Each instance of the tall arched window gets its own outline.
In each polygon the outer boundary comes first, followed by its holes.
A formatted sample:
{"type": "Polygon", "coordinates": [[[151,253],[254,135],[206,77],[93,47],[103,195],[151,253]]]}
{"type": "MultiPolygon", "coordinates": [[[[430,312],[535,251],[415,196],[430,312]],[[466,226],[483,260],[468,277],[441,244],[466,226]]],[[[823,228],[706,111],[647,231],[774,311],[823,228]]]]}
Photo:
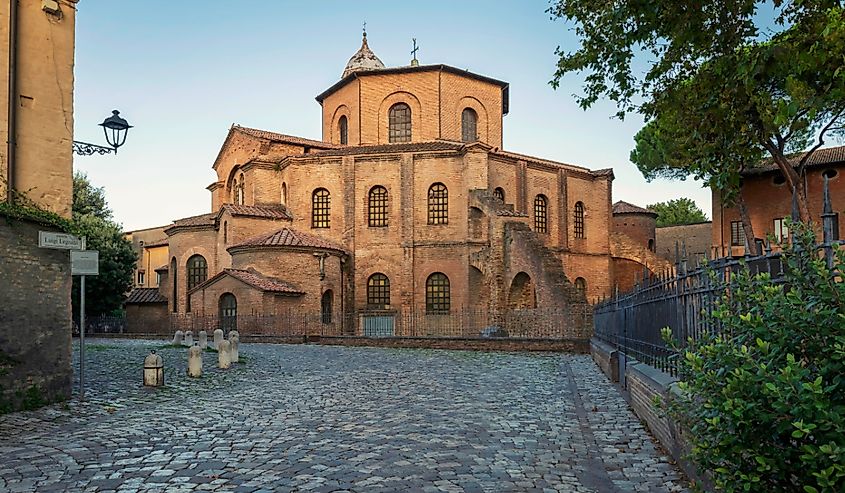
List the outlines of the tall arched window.
{"type": "Polygon", "coordinates": [[[243,205],[245,197],[245,178],[243,173],[241,173],[236,186],[236,199],[235,203],[239,205],[243,205]]]}
{"type": "Polygon", "coordinates": [[[338,128],[339,134],[340,144],[344,145],[348,144],[348,121],[346,116],[341,116],[338,122],[338,128]]]}
{"type": "Polygon", "coordinates": [[[177,262],[174,256],[171,261],[169,275],[171,276],[172,288],[172,295],[171,299],[172,305],[172,312],[176,313],[178,309],[178,283],[177,266],[177,262]]]}
{"type": "Polygon", "coordinates": [[[388,278],[386,275],[379,273],[375,273],[368,278],[367,285],[367,304],[370,309],[384,309],[390,305],[390,283],[388,278]]]}
{"type": "Polygon", "coordinates": [[[474,142],[478,140],[477,129],[477,113],[471,108],[465,108],[462,112],[462,142],[474,142]]]}
{"type": "Polygon", "coordinates": [[[228,244],[228,226],[227,221],[224,221],[223,228],[223,235],[224,245],[228,244]]]}
{"type": "Polygon", "coordinates": [[[390,143],[411,142],[412,129],[411,118],[411,109],[406,103],[397,103],[390,107],[388,116],[389,130],[388,134],[390,143]]]}
{"type": "Polygon", "coordinates": [[[433,225],[448,224],[448,191],[446,186],[441,183],[435,183],[430,186],[428,193],[428,224],[433,225]]]}
{"type": "Polygon", "coordinates": [[[330,194],[328,190],[324,188],[317,188],[312,195],[312,228],[330,228],[330,194]]]}
{"type": "Polygon", "coordinates": [[[382,186],[375,186],[369,190],[368,201],[368,225],[371,227],[383,227],[388,226],[388,192],[386,188],[382,186]]]}
{"type": "Polygon", "coordinates": [[[505,202],[505,193],[502,187],[496,187],[494,190],[493,194],[494,198],[498,200],[503,203],[505,202]]]}
{"type": "Polygon", "coordinates": [[[326,290],[322,296],[321,301],[321,320],[323,324],[328,324],[332,323],[333,297],[333,292],[330,290],[326,290]]]}
{"type": "Polygon", "coordinates": [[[586,295],[586,282],[584,278],[582,277],[578,277],[575,281],[575,286],[579,291],[581,294],[586,295]]]}
{"type": "Polygon", "coordinates": [[[579,201],[580,202],[576,202],[574,210],[574,231],[575,237],[581,239],[585,238],[584,211],[584,207],[583,203],[579,201]]]}
{"type": "Polygon", "coordinates": [[[287,206],[288,191],[286,183],[283,182],[281,186],[281,204],[287,206]]]}
{"type": "Polygon", "coordinates": [[[225,332],[237,329],[237,298],[231,293],[223,293],[219,299],[219,316],[221,327],[225,332]]]}
{"type": "Polygon", "coordinates": [[[201,255],[192,255],[187,262],[187,289],[190,290],[203,282],[207,279],[207,260],[201,255]]]}
{"type": "Polygon", "coordinates": [[[536,196],[534,203],[534,219],[535,231],[539,233],[548,233],[547,198],[541,194],[536,196]]]}
{"type": "Polygon", "coordinates": [[[426,314],[448,314],[450,310],[450,285],[448,277],[445,274],[437,272],[430,275],[426,281],[426,314]]]}

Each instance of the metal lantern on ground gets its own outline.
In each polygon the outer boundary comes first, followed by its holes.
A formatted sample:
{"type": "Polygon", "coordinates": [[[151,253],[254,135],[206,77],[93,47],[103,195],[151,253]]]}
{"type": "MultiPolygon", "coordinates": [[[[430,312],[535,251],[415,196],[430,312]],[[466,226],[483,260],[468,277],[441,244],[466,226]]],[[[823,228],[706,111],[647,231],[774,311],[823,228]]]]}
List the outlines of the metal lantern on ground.
{"type": "Polygon", "coordinates": [[[156,354],[155,350],[151,350],[150,354],[144,359],[143,381],[144,385],[154,387],[162,386],[164,382],[163,360],[160,356],[156,354]]]}
{"type": "Polygon", "coordinates": [[[127,123],[127,121],[119,116],[119,110],[112,110],[112,116],[107,118],[99,125],[103,127],[104,132],[107,143],[113,148],[116,154],[118,148],[124,144],[128,133],[128,129],[133,127],[127,123]]]}

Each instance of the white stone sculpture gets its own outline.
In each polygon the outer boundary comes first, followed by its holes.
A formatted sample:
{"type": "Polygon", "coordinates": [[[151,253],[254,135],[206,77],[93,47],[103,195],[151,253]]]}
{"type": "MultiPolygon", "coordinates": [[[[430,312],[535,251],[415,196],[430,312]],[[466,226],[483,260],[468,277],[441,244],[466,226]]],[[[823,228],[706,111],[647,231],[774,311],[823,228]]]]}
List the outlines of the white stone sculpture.
{"type": "Polygon", "coordinates": [[[194,345],[188,349],[188,364],[187,373],[189,377],[196,378],[200,377],[202,373],[202,351],[198,345],[194,345]]]}
{"type": "Polygon", "coordinates": [[[218,368],[222,369],[226,369],[230,368],[231,364],[231,342],[224,340],[218,345],[218,368]]]}
{"type": "Polygon", "coordinates": [[[201,350],[203,350],[207,349],[208,345],[207,333],[205,330],[201,330],[198,334],[198,345],[201,350]]]}
{"type": "Polygon", "coordinates": [[[217,350],[219,350],[219,344],[224,340],[223,331],[220,329],[216,329],[213,334],[213,348],[217,350]]]}
{"type": "Polygon", "coordinates": [[[174,345],[182,345],[183,341],[184,334],[181,330],[177,330],[174,335],[174,337],[171,344],[174,345]]]}

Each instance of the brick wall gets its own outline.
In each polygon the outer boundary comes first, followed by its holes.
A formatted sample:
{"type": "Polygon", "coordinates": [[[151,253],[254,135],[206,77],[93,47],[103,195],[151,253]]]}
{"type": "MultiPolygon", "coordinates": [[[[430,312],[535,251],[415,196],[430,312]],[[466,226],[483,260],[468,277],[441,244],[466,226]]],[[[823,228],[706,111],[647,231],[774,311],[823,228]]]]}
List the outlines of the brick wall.
{"type": "Polygon", "coordinates": [[[652,249],[655,244],[655,233],[656,217],[648,214],[624,213],[626,214],[613,214],[613,227],[612,231],[624,234],[644,249],[649,249],[649,241],[651,241],[652,249]]]}
{"type": "Polygon", "coordinates": [[[169,316],[167,303],[153,303],[148,304],[128,304],[125,306],[127,326],[126,330],[130,333],[143,334],[167,334],[170,332],[169,321],[169,316]]]}
{"type": "Polygon", "coordinates": [[[710,256],[712,241],[712,223],[708,221],[703,223],[662,227],[655,230],[656,244],[656,254],[666,260],[674,263],[676,254],[675,246],[685,244],[688,258],[691,259],[702,258],[706,255],[710,256]]]}
{"type": "Polygon", "coordinates": [[[35,386],[46,399],[53,400],[70,396],[72,375],[71,362],[71,282],[69,254],[66,250],[43,249],[38,247],[38,231],[52,229],[20,221],[10,224],[0,217],[0,280],[0,328],[0,367],[7,371],[0,371],[0,398],[16,400],[15,393],[35,386]],[[5,358],[11,358],[15,363],[4,365],[5,358]]]}

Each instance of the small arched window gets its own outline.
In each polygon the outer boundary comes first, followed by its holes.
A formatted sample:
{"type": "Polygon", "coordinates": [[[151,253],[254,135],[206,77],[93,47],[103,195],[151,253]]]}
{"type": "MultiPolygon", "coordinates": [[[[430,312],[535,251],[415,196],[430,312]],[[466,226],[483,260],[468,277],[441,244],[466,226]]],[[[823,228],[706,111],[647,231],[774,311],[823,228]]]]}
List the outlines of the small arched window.
{"type": "Polygon", "coordinates": [[[221,324],[221,328],[226,332],[237,329],[237,298],[231,293],[223,293],[219,299],[219,316],[221,324]]]}
{"type": "Polygon", "coordinates": [[[368,200],[368,225],[371,227],[384,227],[388,226],[388,192],[386,188],[382,186],[375,186],[369,191],[368,200]]]}
{"type": "Polygon", "coordinates": [[[538,233],[548,233],[547,198],[541,194],[536,196],[534,203],[534,219],[535,231],[538,233]]]}
{"type": "Polygon", "coordinates": [[[348,144],[348,121],[346,116],[341,116],[338,122],[338,128],[340,144],[344,145],[348,144]]]}
{"type": "Polygon", "coordinates": [[[575,286],[582,295],[586,295],[586,282],[584,278],[582,277],[578,277],[575,281],[575,286]]]}
{"type": "Polygon", "coordinates": [[[426,281],[426,314],[448,314],[450,310],[450,285],[448,277],[442,273],[437,272],[430,275],[426,281]]]}
{"type": "Polygon", "coordinates": [[[367,285],[367,304],[370,309],[386,309],[390,304],[390,283],[388,278],[386,275],[379,273],[375,273],[368,278],[367,285]]]}
{"type": "Polygon", "coordinates": [[[576,202],[574,210],[574,230],[575,238],[581,239],[585,238],[584,209],[583,203],[579,201],[580,202],[576,202]]]}
{"type": "Polygon", "coordinates": [[[189,291],[206,280],[207,278],[207,260],[201,255],[192,255],[187,262],[187,288],[189,291]]]}
{"type": "Polygon", "coordinates": [[[332,324],[333,299],[333,292],[330,290],[326,290],[322,296],[321,301],[321,320],[323,324],[332,324]]]}
{"type": "Polygon", "coordinates": [[[227,221],[224,221],[223,228],[223,236],[224,244],[225,246],[228,242],[228,228],[227,221]]]}
{"type": "Polygon", "coordinates": [[[239,178],[237,182],[236,191],[236,205],[243,205],[245,197],[245,178],[243,173],[241,173],[239,178]]]}
{"type": "Polygon", "coordinates": [[[505,202],[505,193],[502,187],[496,187],[494,190],[493,194],[494,198],[498,200],[503,203],[505,202]]]}
{"type": "Polygon", "coordinates": [[[465,108],[462,112],[462,142],[474,142],[478,140],[477,129],[477,113],[471,108],[465,108]]]}
{"type": "Polygon", "coordinates": [[[317,188],[312,195],[312,228],[330,228],[330,194],[328,190],[324,188],[317,188]]]}
{"type": "Polygon", "coordinates": [[[389,108],[388,122],[389,126],[388,133],[390,143],[411,142],[412,129],[411,118],[411,109],[406,103],[397,103],[389,108]]]}
{"type": "Polygon", "coordinates": [[[648,242],[648,250],[654,252],[655,250],[654,239],[649,239],[648,242]]]}
{"type": "Polygon", "coordinates": [[[281,188],[281,204],[286,206],[287,204],[288,192],[286,183],[283,182],[281,188]]]}
{"type": "Polygon", "coordinates": [[[428,193],[428,224],[433,225],[448,224],[448,189],[443,183],[435,183],[430,186],[428,193]]]}
{"type": "Polygon", "coordinates": [[[172,295],[171,299],[172,305],[172,312],[176,313],[178,309],[178,283],[177,266],[177,262],[174,256],[171,261],[169,274],[172,280],[172,295]]]}

